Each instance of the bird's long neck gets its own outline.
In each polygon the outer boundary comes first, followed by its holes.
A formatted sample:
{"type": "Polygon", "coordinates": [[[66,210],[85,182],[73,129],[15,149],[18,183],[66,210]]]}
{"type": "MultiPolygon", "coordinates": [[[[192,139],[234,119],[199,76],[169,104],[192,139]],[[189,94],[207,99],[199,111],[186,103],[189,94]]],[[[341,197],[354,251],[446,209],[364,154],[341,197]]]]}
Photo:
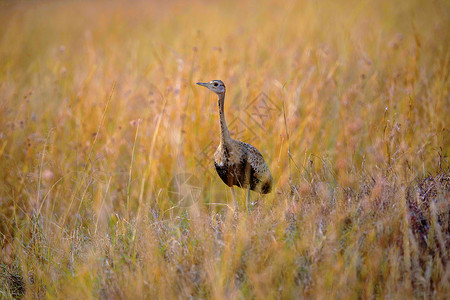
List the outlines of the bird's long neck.
{"type": "Polygon", "coordinates": [[[218,95],[218,102],[219,110],[220,124],[221,130],[220,137],[220,141],[223,145],[231,141],[231,139],[229,131],[226,122],[225,118],[224,109],[225,92],[218,95]]]}

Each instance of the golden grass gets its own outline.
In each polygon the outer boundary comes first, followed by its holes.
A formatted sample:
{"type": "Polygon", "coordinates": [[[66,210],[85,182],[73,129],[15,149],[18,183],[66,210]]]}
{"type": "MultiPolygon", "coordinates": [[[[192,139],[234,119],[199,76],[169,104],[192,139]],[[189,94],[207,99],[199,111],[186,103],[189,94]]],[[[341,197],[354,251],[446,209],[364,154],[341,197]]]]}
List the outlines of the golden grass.
{"type": "MultiPolygon", "coordinates": [[[[134,2],[84,1],[0,2],[0,293],[3,298],[189,298],[321,298],[432,298],[445,299],[450,295],[449,278],[449,131],[450,4],[446,1],[425,2],[412,0],[395,3],[388,1],[245,1],[134,2]],[[224,204],[231,203],[229,191],[214,172],[211,153],[218,144],[219,126],[215,96],[194,83],[219,78],[227,84],[226,116],[235,137],[253,144],[264,154],[276,181],[274,192],[264,198],[248,213],[242,211],[235,217],[224,204]],[[173,194],[175,174],[191,173],[200,196],[190,205],[180,208],[179,195],[173,194]]],[[[245,192],[237,192],[242,202],[245,192]]]]}

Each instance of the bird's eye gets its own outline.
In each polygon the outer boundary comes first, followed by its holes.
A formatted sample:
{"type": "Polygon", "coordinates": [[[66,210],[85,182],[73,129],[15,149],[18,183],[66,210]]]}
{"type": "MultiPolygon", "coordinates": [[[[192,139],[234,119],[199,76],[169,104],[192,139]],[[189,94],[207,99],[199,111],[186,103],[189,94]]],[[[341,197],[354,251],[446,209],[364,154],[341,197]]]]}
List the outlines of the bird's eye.
{"type": "Polygon", "coordinates": [[[218,85],[217,81],[216,83],[215,81],[214,86],[217,87],[218,85]]]}

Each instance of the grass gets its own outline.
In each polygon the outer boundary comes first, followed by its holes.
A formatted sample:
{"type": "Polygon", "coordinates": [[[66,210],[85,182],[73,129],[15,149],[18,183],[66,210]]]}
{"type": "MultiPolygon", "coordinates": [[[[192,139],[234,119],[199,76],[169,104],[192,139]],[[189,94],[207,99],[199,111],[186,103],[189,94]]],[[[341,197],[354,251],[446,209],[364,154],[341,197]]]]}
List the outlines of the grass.
{"type": "MultiPolygon", "coordinates": [[[[444,299],[449,297],[449,216],[450,209],[449,128],[450,6],[445,0],[426,3],[419,1],[305,1],[280,3],[268,1],[191,2],[51,1],[0,2],[0,292],[2,298],[151,298],[257,298],[338,298],[429,298],[444,299]],[[275,178],[274,192],[260,199],[248,214],[243,210],[236,216],[226,206],[231,203],[231,194],[215,173],[211,156],[218,143],[219,125],[216,98],[194,82],[221,78],[227,86],[226,114],[233,136],[256,146],[263,153],[275,178]],[[180,178],[190,184],[178,188],[180,178]]],[[[237,190],[242,206],[246,191],[237,190]]]]}

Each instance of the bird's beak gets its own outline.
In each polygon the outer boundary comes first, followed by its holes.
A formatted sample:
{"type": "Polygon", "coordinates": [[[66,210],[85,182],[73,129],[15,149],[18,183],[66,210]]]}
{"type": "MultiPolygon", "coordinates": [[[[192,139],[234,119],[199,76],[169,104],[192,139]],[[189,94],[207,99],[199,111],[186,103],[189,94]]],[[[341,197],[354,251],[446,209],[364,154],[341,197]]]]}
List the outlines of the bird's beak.
{"type": "Polygon", "coordinates": [[[197,82],[197,85],[203,86],[207,87],[208,83],[197,82]]]}

